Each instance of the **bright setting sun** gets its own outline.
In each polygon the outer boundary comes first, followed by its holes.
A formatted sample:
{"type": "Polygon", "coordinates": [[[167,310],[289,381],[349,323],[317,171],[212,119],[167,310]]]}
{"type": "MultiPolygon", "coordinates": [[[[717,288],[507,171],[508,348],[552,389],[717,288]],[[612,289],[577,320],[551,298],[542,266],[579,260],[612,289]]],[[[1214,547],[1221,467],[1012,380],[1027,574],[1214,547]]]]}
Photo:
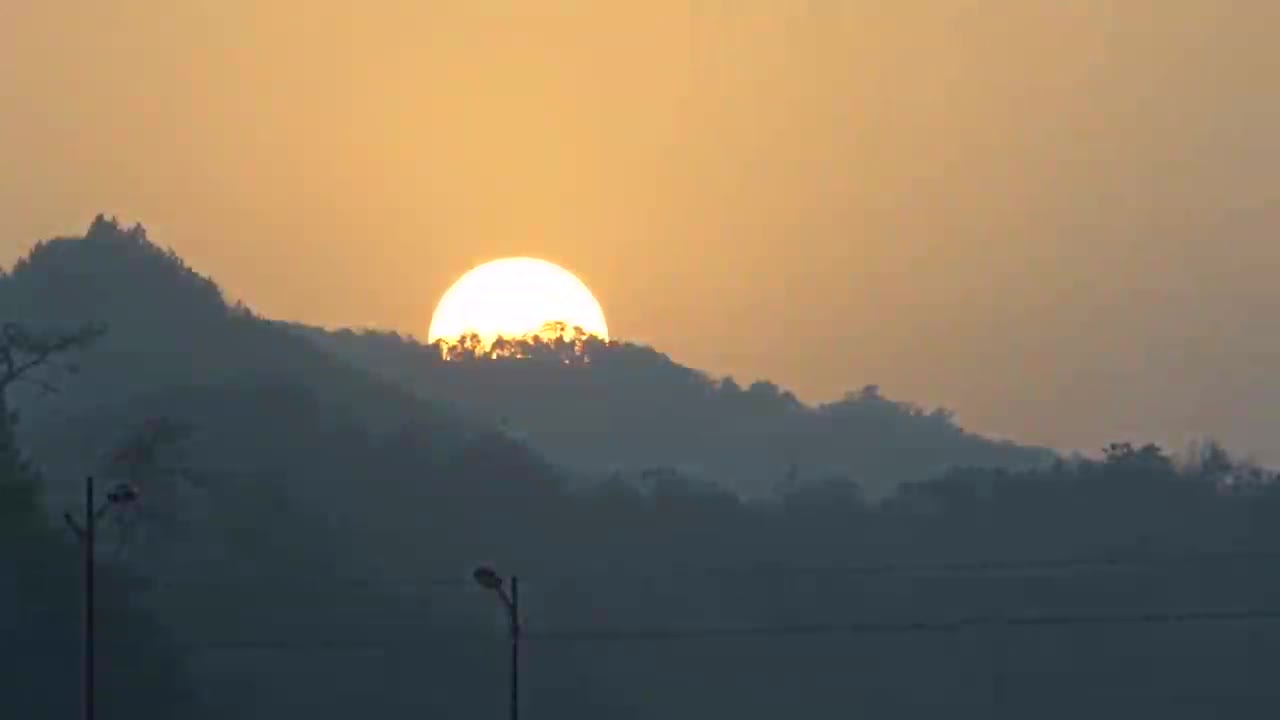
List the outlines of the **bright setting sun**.
{"type": "Polygon", "coordinates": [[[487,346],[499,337],[516,338],[538,332],[549,323],[564,322],[569,328],[580,327],[587,333],[608,339],[608,329],[601,306],[586,285],[569,271],[547,261],[525,257],[515,257],[492,261],[473,268],[456,281],[444,294],[434,313],[428,335],[429,342],[456,340],[464,334],[476,333],[487,346]]]}

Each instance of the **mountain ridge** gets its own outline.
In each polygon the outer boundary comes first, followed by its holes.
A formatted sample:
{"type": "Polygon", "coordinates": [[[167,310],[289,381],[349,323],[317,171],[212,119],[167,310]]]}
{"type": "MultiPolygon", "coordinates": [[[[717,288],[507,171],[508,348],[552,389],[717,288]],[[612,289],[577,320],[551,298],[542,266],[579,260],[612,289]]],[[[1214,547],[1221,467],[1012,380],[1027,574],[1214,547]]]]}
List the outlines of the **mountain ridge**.
{"type": "MultiPolygon", "coordinates": [[[[389,331],[325,330],[300,322],[262,318],[241,302],[230,304],[215,281],[188,266],[177,253],[151,242],[141,224],[127,229],[99,214],[82,237],[63,237],[39,242],[0,281],[0,302],[18,320],[40,327],[99,321],[111,327],[99,346],[88,350],[80,377],[65,379],[71,403],[17,403],[34,424],[53,414],[65,419],[94,407],[127,402],[133,395],[166,388],[266,377],[300,381],[317,389],[322,402],[355,412],[366,425],[391,432],[412,416],[433,415],[432,427],[447,433],[446,426],[505,429],[553,462],[586,479],[639,474],[656,467],[672,468],[747,495],[770,495],[786,484],[843,478],[879,496],[904,483],[928,480],[952,467],[974,465],[1026,468],[1050,463],[1058,455],[1047,449],[990,439],[959,427],[949,411],[888,399],[872,384],[833,402],[808,405],[767,379],[746,385],[682,365],[656,348],[625,342],[590,342],[590,362],[528,362],[517,359],[444,361],[438,348],[389,331]]],[[[555,354],[556,346],[543,343],[536,352],[555,354]]]]}
{"type": "Polygon", "coordinates": [[[289,328],[338,356],[423,397],[450,402],[493,421],[510,425],[555,461],[597,475],[640,471],[651,466],[673,466],[748,494],[769,494],[777,483],[800,478],[817,481],[845,476],[877,495],[905,482],[926,480],[960,464],[1028,468],[1051,462],[1059,456],[1051,450],[984,437],[958,426],[951,411],[886,398],[875,385],[867,385],[837,401],[810,405],[768,380],[759,380],[744,388],[731,377],[718,377],[683,365],[655,348],[616,340],[532,344],[519,352],[527,357],[487,358],[454,346],[446,360],[440,344],[426,344],[391,331],[330,329],[288,322],[289,328]],[[725,462],[732,453],[749,457],[742,462],[725,462]]]}

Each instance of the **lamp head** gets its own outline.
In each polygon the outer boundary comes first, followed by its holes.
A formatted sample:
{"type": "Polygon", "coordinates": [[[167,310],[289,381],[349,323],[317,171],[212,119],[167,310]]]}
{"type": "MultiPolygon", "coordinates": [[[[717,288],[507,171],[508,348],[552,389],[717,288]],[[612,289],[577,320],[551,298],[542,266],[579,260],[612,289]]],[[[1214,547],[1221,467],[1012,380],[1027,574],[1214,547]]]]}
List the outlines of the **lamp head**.
{"type": "Polygon", "coordinates": [[[485,589],[497,591],[501,590],[503,583],[502,578],[497,574],[495,570],[487,566],[483,566],[478,568],[474,571],[473,576],[477,583],[485,589]]]}
{"type": "Polygon", "coordinates": [[[123,505],[132,503],[137,501],[139,497],[139,493],[135,487],[129,484],[122,483],[116,486],[109,491],[107,495],[108,502],[113,505],[123,505]]]}

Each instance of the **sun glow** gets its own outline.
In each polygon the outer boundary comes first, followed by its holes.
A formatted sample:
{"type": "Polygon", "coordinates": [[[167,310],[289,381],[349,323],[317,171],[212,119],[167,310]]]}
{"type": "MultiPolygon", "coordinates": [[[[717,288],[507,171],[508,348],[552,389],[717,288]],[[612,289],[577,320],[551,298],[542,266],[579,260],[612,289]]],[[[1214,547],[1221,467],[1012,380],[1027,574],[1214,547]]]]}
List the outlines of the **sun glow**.
{"type": "Polygon", "coordinates": [[[586,285],[570,272],[552,263],[533,258],[517,257],[492,261],[473,268],[456,281],[443,295],[433,315],[428,335],[428,342],[452,342],[467,334],[476,334],[487,347],[500,336],[509,339],[542,333],[549,324],[563,322],[570,331],[577,326],[589,334],[608,340],[608,329],[602,308],[586,285]]]}

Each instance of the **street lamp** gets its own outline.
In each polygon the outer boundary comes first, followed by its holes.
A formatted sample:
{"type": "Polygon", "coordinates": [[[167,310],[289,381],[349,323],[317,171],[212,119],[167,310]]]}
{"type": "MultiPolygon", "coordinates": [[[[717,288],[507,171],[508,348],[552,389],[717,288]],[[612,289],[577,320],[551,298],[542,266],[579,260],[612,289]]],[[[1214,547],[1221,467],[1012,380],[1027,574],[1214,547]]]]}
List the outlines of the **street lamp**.
{"type": "Polygon", "coordinates": [[[518,579],[514,575],[510,579],[509,593],[505,587],[504,579],[491,567],[483,566],[474,570],[473,577],[482,588],[492,591],[497,595],[508,613],[511,650],[510,699],[509,704],[510,720],[518,720],[519,639],[521,630],[518,609],[518,579]]]}
{"type": "Polygon", "coordinates": [[[86,478],[84,520],[80,523],[69,513],[64,514],[65,520],[81,543],[83,554],[83,581],[84,603],[83,638],[84,655],[83,682],[83,720],[94,720],[95,671],[95,654],[94,599],[95,579],[94,566],[96,531],[97,521],[113,507],[130,504],[139,499],[137,489],[127,484],[118,485],[108,491],[106,500],[99,508],[95,506],[93,477],[86,478]]]}

